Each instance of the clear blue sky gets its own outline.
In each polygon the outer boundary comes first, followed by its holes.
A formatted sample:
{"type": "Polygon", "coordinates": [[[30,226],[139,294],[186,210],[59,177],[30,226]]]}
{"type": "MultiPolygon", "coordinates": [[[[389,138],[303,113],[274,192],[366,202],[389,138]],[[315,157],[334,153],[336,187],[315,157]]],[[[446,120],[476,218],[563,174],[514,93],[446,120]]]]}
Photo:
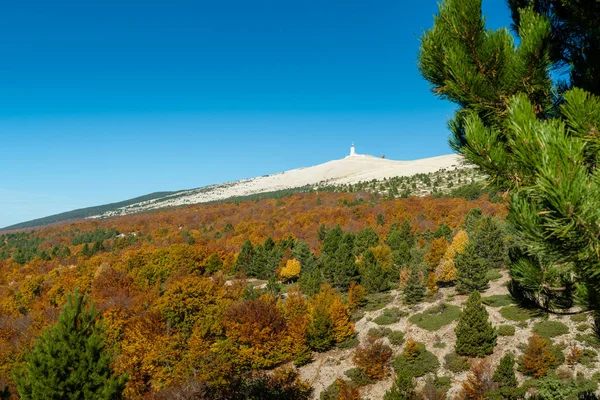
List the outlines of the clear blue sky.
{"type": "MultiPolygon", "coordinates": [[[[421,32],[432,25],[437,1],[359,0],[254,0],[179,1],[83,0],[40,1],[5,0],[0,18],[0,170],[0,227],[59,212],[121,200],[156,191],[183,189],[313,165],[345,156],[353,140],[359,152],[399,159],[412,159],[448,153],[446,122],[453,110],[452,105],[432,97],[415,64],[421,32]]],[[[509,24],[509,14],[503,0],[483,0],[490,28],[509,24]]]]}

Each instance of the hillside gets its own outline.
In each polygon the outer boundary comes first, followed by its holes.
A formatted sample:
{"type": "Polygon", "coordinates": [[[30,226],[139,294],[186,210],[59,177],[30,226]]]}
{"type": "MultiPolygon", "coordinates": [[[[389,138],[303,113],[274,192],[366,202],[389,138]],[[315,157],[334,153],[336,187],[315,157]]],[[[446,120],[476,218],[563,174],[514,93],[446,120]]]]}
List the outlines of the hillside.
{"type": "Polygon", "coordinates": [[[234,393],[254,388],[283,393],[278,399],[336,399],[340,378],[355,397],[348,398],[380,400],[392,386],[396,375],[407,367],[403,358],[411,339],[417,342],[418,354],[408,367],[415,368],[414,384],[423,394],[419,399],[455,399],[479,359],[455,355],[456,327],[467,297],[457,291],[457,263],[470,242],[482,250],[476,255],[484,261],[486,286],[481,293],[488,318],[498,336],[488,359],[490,374],[508,352],[514,354],[516,379],[522,390],[532,393],[559,385],[565,394],[597,389],[599,341],[593,330],[593,317],[574,308],[561,315],[526,309],[507,289],[509,278],[503,264],[513,243],[502,219],[506,212],[504,204],[490,202],[485,195],[476,200],[430,196],[398,198],[362,193],[306,193],[277,198],[193,205],[107,219],[86,220],[0,236],[0,391],[5,384],[13,394],[16,390],[10,374],[45,328],[55,322],[68,293],[78,287],[88,292],[107,322],[107,342],[115,357],[114,371],[129,375],[124,398],[179,398],[234,399],[262,397],[234,397],[234,393]],[[378,337],[391,353],[382,377],[375,379],[364,377],[353,355],[366,344],[369,336],[378,337]],[[523,368],[522,360],[532,333],[540,334],[553,357],[541,370],[523,368]],[[410,285],[422,288],[422,297],[408,298],[410,285]],[[431,275],[439,290],[431,289],[431,275]],[[329,322],[316,324],[320,317],[329,322]]]}
{"type": "MultiPolygon", "coordinates": [[[[365,155],[354,155],[315,166],[291,170],[275,174],[237,181],[211,185],[194,189],[170,192],[159,192],[115,203],[81,209],[54,215],[5,227],[3,230],[15,230],[43,226],[53,223],[82,218],[102,218],[139,213],[158,209],[176,207],[185,205],[212,202],[235,198],[247,198],[254,195],[272,195],[319,190],[340,191],[347,191],[349,186],[357,185],[367,191],[386,192],[393,187],[396,197],[401,194],[391,180],[406,177],[433,174],[443,171],[468,170],[470,175],[474,174],[471,169],[462,165],[462,159],[456,155],[447,155],[411,161],[397,161],[365,155]]],[[[404,196],[429,194],[437,189],[414,184],[400,189],[404,196]]]]}

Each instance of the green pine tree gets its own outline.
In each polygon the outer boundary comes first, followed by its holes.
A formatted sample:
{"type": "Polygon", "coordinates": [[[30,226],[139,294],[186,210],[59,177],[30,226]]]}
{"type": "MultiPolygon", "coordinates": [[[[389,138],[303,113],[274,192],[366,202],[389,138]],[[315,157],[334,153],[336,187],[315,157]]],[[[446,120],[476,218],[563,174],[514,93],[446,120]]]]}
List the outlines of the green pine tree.
{"type": "Polygon", "coordinates": [[[406,285],[404,289],[403,295],[404,303],[409,305],[416,304],[420,302],[424,299],[426,291],[424,284],[421,281],[421,277],[417,268],[412,268],[410,274],[409,278],[406,285]]]}
{"type": "Polygon", "coordinates": [[[110,367],[112,354],[105,347],[105,329],[99,316],[99,312],[88,301],[88,297],[75,290],[68,298],[56,324],[45,330],[31,351],[26,354],[24,367],[15,370],[14,375],[20,397],[25,399],[120,399],[127,377],[114,375],[110,367]]]}
{"type": "Polygon", "coordinates": [[[525,393],[525,389],[518,387],[518,382],[515,376],[514,367],[515,362],[512,354],[508,353],[501,360],[492,378],[498,387],[489,393],[488,394],[489,400],[519,400],[524,398],[525,393]]]}
{"type": "Polygon", "coordinates": [[[489,268],[486,263],[476,250],[475,245],[471,242],[469,242],[462,253],[457,254],[455,258],[456,272],[456,289],[459,294],[465,294],[470,293],[473,291],[484,291],[488,286],[489,280],[487,274],[489,268]]]}
{"type": "Polygon", "coordinates": [[[217,253],[212,253],[208,258],[205,265],[205,272],[208,274],[212,274],[222,269],[223,265],[223,262],[217,253]]]}
{"type": "Polygon", "coordinates": [[[312,350],[320,352],[330,349],[335,340],[333,328],[333,323],[330,317],[328,309],[323,305],[317,307],[314,311],[312,318],[307,328],[307,344],[312,350]]]}
{"type": "Polygon", "coordinates": [[[389,289],[389,281],[387,273],[377,261],[372,250],[368,250],[362,255],[361,266],[361,284],[365,289],[369,293],[383,292],[389,289]]]}
{"type": "Polygon", "coordinates": [[[462,312],[456,328],[455,329],[456,337],[455,350],[456,354],[471,357],[482,357],[492,353],[495,345],[497,335],[495,330],[492,325],[488,320],[489,316],[484,305],[481,302],[481,297],[478,291],[474,291],[469,297],[465,307],[462,312]]]}
{"type": "Polygon", "coordinates": [[[240,252],[237,257],[236,263],[234,267],[234,271],[240,271],[246,273],[250,268],[252,264],[255,253],[254,248],[250,240],[246,240],[243,244],[240,252]]]}
{"type": "Polygon", "coordinates": [[[301,274],[298,283],[303,293],[308,296],[312,296],[319,292],[323,283],[323,280],[321,272],[319,268],[315,268],[311,271],[307,272],[301,271],[301,274]]]}
{"type": "Polygon", "coordinates": [[[575,293],[584,306],[598,310],[600,286],[600,214],[597,206],[600,202],[599,155],[600,99],[600,35],[597,22],[600,17],[600,4],[593,1],[509,0],[516,38],[506,29],[492,30],[486,29],[480,0],[443,0],[432,28],[423,35],[419,63],[422,75],[429,81],[435,94],[459,105],[454,118],[450,123],[452,147],[488,175],[490,184],[507,193],[510,203],[507,219],[512,226],[512,236],[521,248],[510,265],[513,287],[546,309],[572,306],[570,301],[554,301],[566,293],[575,293]],[[554,83],[551,74],[554,68],[561,68],[568,76],[566,81],[554,83]]]}
{"type": "Polygon", "coordinates": [[[391,389],[385,393],[384,400],[415,400],[418,398],[415,389],[415,385],[413,381],[413,377],[409,370],[405,368],[400,368],[397,372],[396,378],[393,385],[391,389]]]}
{"type": "Polygon", "coordinates": [[[316,259],[313,253],[311,252],[309,247],[306,242],[299,240],[295,245],[292,251],[292,257],[299,261],[301,265],[301,269],[302,273],[306,273],[310,272],[317,266],[316,259]]]}
{"type": "Polygon", "coordinates": [[[482,216],[482,210],[479,208],[474,208],[469,211],[465,217],[463,226],[465,230],[466,230],[470,237],[473,237],[475,231],[481,220],[482,216]]]}
{"type": "Polygon", "coordinates": [[[379,244],[379,236],[372,227],[368,227],[356,233],[354,255],[358,256],[362,254],[370,248],[375,247],[379,244]]]}
{"type": "Polygon", "coordinates": [[[474,240],[473,240],[476,253],[484,260],[489,268],[499,268],[504,264],[507,257],[504,244],[504,233],[500,225],[499,221],[490,216],[486,216],[481,219],[478,224],[474,233],[474,240]]]}

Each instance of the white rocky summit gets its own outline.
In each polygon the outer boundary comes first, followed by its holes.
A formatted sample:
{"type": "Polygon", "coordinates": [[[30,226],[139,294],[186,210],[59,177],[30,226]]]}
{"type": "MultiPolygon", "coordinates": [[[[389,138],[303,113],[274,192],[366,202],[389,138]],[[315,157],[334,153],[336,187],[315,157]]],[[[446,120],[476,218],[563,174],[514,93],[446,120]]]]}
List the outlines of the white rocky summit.
{"type": "Polygon", "coordinates": [[[174,193],[155,199],[132,204],[91,218],[97,218],[131,214],[155,209],[208,202],[249,195],[310,186],[318,187],[331,185],[354,184],[361,182],[401,176],[410,176],[421,173],[430,173],[445,169],[459,168],[463,162],[461,156],[452,154],[410,161],[398,161],[356,153],[354,143],[352,144],[349,155],[344,158],[309,167],[295,169],[275,174],[208,186],[174,193]]]}

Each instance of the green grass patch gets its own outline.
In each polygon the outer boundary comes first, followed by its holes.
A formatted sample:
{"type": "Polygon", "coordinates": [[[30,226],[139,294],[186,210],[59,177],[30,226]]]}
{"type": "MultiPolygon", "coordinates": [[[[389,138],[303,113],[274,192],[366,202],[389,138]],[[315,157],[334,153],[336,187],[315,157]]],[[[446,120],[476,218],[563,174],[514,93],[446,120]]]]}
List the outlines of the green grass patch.
{"type": "Polygon", "coordinates": [[[452,353],[447,354],[444,358],[445,363],[444,364],[445,368],[450,371],[456,373],[467,371],[470,369],[470,364],[467,357],[458,356],[456,353],[452,352],[452,353]]]}
{"type": "Polygon", "coordinates": [[[434,373],[440,368],[440,362],[434,354],[425,349],[425,345],[421,343],[418,343],[419,349],[420,350],[418,355],[414,360],[410,361],[406,360],[403,353],[395,358],[393,363],[395,371],[408,370],[415,377],[420,377],[425,375],[428,373],[434,373]]]}
{"type": "Polygon", "coordinates": [[[368,385],[376,382],[375,380],[371,379],[359,368],[353,368],[345,371],[344,373],[356,387],[360,387],[368,385]]]}
{"type": "Polygon", "coordinates": [[[373,320],[376,324],[381,325],[387,325],[395,323],[399,321],[403,317],[407,316],[408,314],[407,312],[403,311],[398,308],[390,308],[384,310],[382,314],[373,320]]]}
{"type": "Polygon", "coordinates": [[[446,347],[446,343],[444,342],[438,341],[434,343],[433,346],[435,348],[441,349],[446,347]]]}
{"type": "Polygon", "coordinates": [[[495,268],[492,268],[487,271],[486,275],[489,281],[495,281],[503,277],[499,270],[495,268]]]}
{"type": "Polygon", "coordinates": [[[514,336],[515,332],[515,327],[511,325],[501,325],[497,327],[497,332],[499,336],[514,336]]]}
{"type": "Polygon", "coordinates": [[[503,294],[505,295],[495,295],[484,297],[482,297],[482,303],[488,306],[495,307],[502,307],[514,304],[514,302],[511,296],[507,294],[503,294]]]}
{"type": "Polygon", "coordinates": [[[404,334],[404,332],[392,330],[387,336],[391,344],[399,346],[403,344],[405,339],[404,334]]]}
{"type": "Polygon", "coordinates": [[[446,376],[435,376],[434,381],[434,386],[443,393],[445,393],[450,390],[452,382],[451,378],[446,376]]]}
{"type": "Polygon", "coordinates": [[[564,324],[560,322],[556,321],[542,321],[534,324],[533,332],[544,338],[552,338],[563,335],[568,333],[569,331],[568,327],[564,324]]]}
{"type": "Polygon", "coordinates": [[[579,363],[584,366],[588,368],[593,368],[595,363],[596,363],[598,354],[596,351],[589,349],[583,349],[581,358],[579,359],[579,363]]]}
{"type": "Polygon", "coordinates": [[[450,324],[459,317],[461,312],[459,307],[442,303],[442,304],[431,307],[427,309],[422,313],[415,314],[409,318],[409,321],[421,328],[430,331],[435,331],[446,325],[450,324]]]}
{"type": "Polygon", "coordinates": [[[596,334],[595,333],[583,334],[579,333],[575,336],[575,340],[579,341],[587,346],[592,347],[598,349],[600,349],[600,340],[596,334]]]}
{"type": "Polygon", "coordinates": [[[584,332],[591,328],[591,326],[590,325],[586,323],[583,323],[576,326],[577,330],[581,332],[584,332]]]}
{"type": "Polygon", "coordinates": [[[355,337],[351,337],[335,345],[338,348],[343,349],[347,349],[356,347],[358,343],[358,339],[355,335],[355,337]]]}
{"type": "Polygon", "coordinates": [[[393,299],[392,295],[387,293],[375,293],[367,296],[366,303],[363,309],[368,312],[380,310],[390,303],[393,299]]]}
{"type": "Polygon", "coordinates": [[[528,320],[538,315],[533,311],[525,309],[515,305],[503,306],[499,311],[503,318],[513,321],[519,322],[528,320]]]}
{"type": "Polygon", "coordinates": [[[576,322],[586,322],[588,321],[588,317],[587,314],[583,313],[579,313],[581,314],[575,314],[570,317],[571,321],[576,322]]]}
{"type": "Polygon", "coordinates": [[[352,322],[357,322],[363,318],[365,314],[365,311],[361,309],[357,309],[359,310],[356,310],[352,313],[350,318],[352,322]]]}
{"type": "Polygon", "coordinates": [[[373,336],[378,338],[387,337],[392,345],[401,346],[404,342],[404,333],[400,331],[393,330],[389,328],[385,327],[375,327],[377,328],[372,328],[368,330],[368,335],[373,336]]]}

